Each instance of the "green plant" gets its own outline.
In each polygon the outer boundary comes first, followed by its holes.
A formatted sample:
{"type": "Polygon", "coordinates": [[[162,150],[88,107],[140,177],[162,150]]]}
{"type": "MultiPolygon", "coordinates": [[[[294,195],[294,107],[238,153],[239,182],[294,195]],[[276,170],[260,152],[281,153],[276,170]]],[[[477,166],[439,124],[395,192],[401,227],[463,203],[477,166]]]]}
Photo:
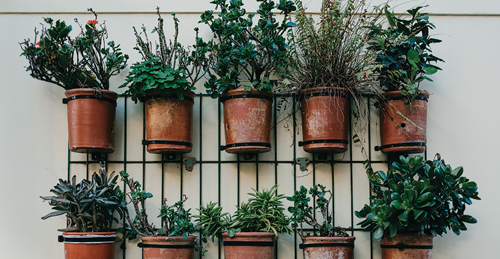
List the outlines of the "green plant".
{"type": "Polygon", "coordinates": [[[349,236],[345,231],[345,229],[340,227],[335,227],[332,225],[333,221],[333,211],[329,211],[330,202],[332,198],[332,194],[330,190],[326,190],[326,187],[318,183],[309,189],[309,193],[315,200],[316,206],[310,206],[311,197],[307,197],[307,189],[301,185],[300,189],[295,191],[293,196],[286,198],[290,201],[294,202],[294,206],[288,207],[288,211],[292,213],[291,222],[292,222],[291,226],[296,229],[300,224],[300,231],[297,233],[302,237],[309,236],[309,233],[304,234],[303,229],[303,222],[315,228],[318,228],[319,236],[330,237],[340,236],[345,237],[349,236]],[[320,223],[316,220],[314,211],[319,209],[324,221],[320,223]]]}
{"type": "Polygon", "coordinates": [[[214,0],[210,2],[216,5],[215,9],[220,8],[220,12],[215,19],[213,10],[207,10],[201,16],[201,21],[209,26],[214,35],[215,41],[210,43],[210,49],[216,57],[213,67],[213,72],[218,76],[212,75],[210,80],[204,84],[208,92],[214,98],[225,91],[242,87],[249,92],[252,88],[269,91],[278,83],[271,77],[288,65],[287,54],[288,47],[283,34],[296,25],[290,21],[289,14],[296,9],[292,1],[282,0],[277,3],[267,0],[256,0],[261,3],[256,13],[260,16],[258,21],[254,23],[253,18],[255,14],[251,13],[246,16],[246,10],[242,8],[243,4],[242,0],[214,0]],[[279,11],[284,17],[280,23],[276,19],[273,10],[279,11]]]}
{"type": "Polygon", "coordinates": [[[168,96],[175,93],[180,99],[183,99],[183,90],[195,90],[194,85],[207,74],[212,59],[206,56],[210,45],[204,42],[198,35],[198,28],[195,28],[196,34],[196,43],[192,46],[193,50],[189,47],[182,46],[177,40],[179,31],[179,20],[172,13],[175,29],[174,41],[167,42],[164,31],[164,21],[160,14],[159,8],[157,8],[158,20],[158,26],[153,29],[152,33],[157,33],[159,42],[156,46],[148,39],[146,27],[142,26],[142,33],[138,33],[135,27],[133,27],[136,38],[137,44],[134,49],[138,50],[141,55],[143,60],[134,64],[131,68],[131,72],[127,76],[124,83],[118,88],[128,87],[127,94],[131,94],[132,98],[135,102],[145,100],[147,91],[156,91],[163,96],[168,96]]]}
{"type": "Polygon", "coordinates": [[[357,76],[364,72],[371,56],[362,54],[366,39],[370,32],[370,28],[376,26],[380,23],[381,9],[377,6],[373,8],[372,15],[367,14],[369,6],[364,0],[348,0],[345,4],[335,0],[323,0],[321,10],[318,21],[307,15],[301,0],[294,0],[297,10],[295,14],[295,19],[297,26],[293,33],[289,33],[290,45],[290,65],[285,81],[285,91],[289,92],[316,87],[339,87],[347,89],[354,95],[358,93],[360,87],[367,77],[357,76]]]}
{"type": "MultiPolygon", "coordinates": [[[[159,217],[164,225],[160,229],[154,228],[156,227],[148,222],[148,216],[145,209],[145,200],[154,196],[152,194],[142,190],[140,182],[132,180],[125,171],[121,171],[120,174],[122,180],[128,187],[131,191],[124,194],[129,198],[134,208],[136,215],[133,221],[130,217],[130,214],[126,206],[123,206],[123,212],[129,225],[120,231],[124,234],[124,239],[135,239],[137,235],[144,236],[181,236],[185,238],[196,230],[193,223],[191,221],[191,216],[190,209],[186,210],[184,207],[184,203],[188,197],[184,195],[183,199],[170,206],[166,204],[167,199],[164,198],[159,217]]],[[[124,201],[125,205],[128,203],[124,201]]]]}
{"type": "Polygon", "coordinates": [[[20,44],[22,51],[21,56],[25,56],[29,62],[28,70],[33,78],[55,84],[62,87],[66,90],[77,88],[86,88],[109,89],[109,81],[110,77],[119,73],[121,69],[125,68],[128,59],[128,55],[122,53],[119,47],[113,41],[109,41],[106,47],[106,41],[108,36],[105,24],[98,25],[97,15],[92,9],[88,9],[95,15],[95,20],[89,20],[84,29],[80,24],[81,31],[80,35],[73,39],[69,35],[72,30],[72,26],[67,24],[63,21],[58,20],[54,24],[54,20],[50,18],[44,18],[45,23],[49,26],[47,27],[42,26],[41,32],[38,32],[35,28],[35,38],[33,43],[28,39],[20,44]],[[37,35],[41,33],[40,37],[40,41],[37,41],[37,35]]]}
{"type": "Polygon", "coordinates": [[[54,211],[41,218],[44,220],[53,216],[66,215],[67,219],[67,228],[58,230],[65,232],[101,232],[110,231],[113,222],[120,222],[114,215],[116,210],[122,219],[123,215],[121,210],[122,206],[123,195],[116,183],[118,176],[113,177],[114,172],[108,177],[105,171],[100,171],[100,174],[94,173],[91,182],[85,179],[78,183],[76,181],[76,176],[72,177],[70,182],[59,178],[59,183],[50,190],[55,196],[40,196],[44,201],[48,201],[54,211]]]}
{"type": "Polygon", "coordinates": [[[222,213],[222,208],[215,203],[211,202],[205,206],[201,205],[199,209],[200,215],[195,215],[197,226],[202,229],[202,236],[205,238],[211,236],[214,241],[215,237],[222,239],[222,232],[228,232],[229,236],[233,237],[238,232],[267,232],[274,233],[276,237],[281,233],[291,233],[292,229],[289,227],[290,219],[283,214],[284,208],[281,200],[286,197],[282,194],[277,195],[277,190],[278,186],[274,185],[270,190],[264,189],[260,192],[254,189],[254,193],[247,193],[252,197],[248,199],[248,202],[238,205],[233,216],[226,213],[222,213]]]}
{"type": "Polygon", "coordinates": [[[433,81],[428,76],[437,72],[441,68],[431,63],[440,61],[444,62],[443,60],[431,54],[430,44],[442,42],[441,40],[431,37],[430,31],[435,28],[434,24],[430,23],[428,14],[418,12],[424,7],[420,6],[407,11],[411,19],[405,19],[401,15],[397,17],[385,7],[385,14],[389,23],[389,28],[384,28],[380,25],[372,27],[369,37],[370,37],[368,50],[374,55],[374,71],[379,73],[380,88],[385,91],[392,91],[401,90],[402,95],[408,98],[408,101],[412,101],[420,93],[419,86],[423,79],[433,81]]]}
{"type": "Polygon", "coordinates": [[[375,194],[370,205],[365,205],[362,210],[355,212],[356,216],[365,219],[358,224],[373,232],[376,239],[381,240],[388,235],[392,237],[397,233],[429,233],[435,236],[447,233],[448,228],[458,235],[466,229],[465,223],[477,223],[476,219],[471,216],[464,214],[467,205],[473,204],[471,199],[479,200],[476,183],[463,176],[463,167],[452,169],[450,165],[445,164],[438,154],[438,159],[431,161],[424,161],[421,156],[409,158],[400,155],[399,162],[394,162],[386,174],[382,171],[378,171],[378,179],[369,182],[376,187],[375,194]]]}

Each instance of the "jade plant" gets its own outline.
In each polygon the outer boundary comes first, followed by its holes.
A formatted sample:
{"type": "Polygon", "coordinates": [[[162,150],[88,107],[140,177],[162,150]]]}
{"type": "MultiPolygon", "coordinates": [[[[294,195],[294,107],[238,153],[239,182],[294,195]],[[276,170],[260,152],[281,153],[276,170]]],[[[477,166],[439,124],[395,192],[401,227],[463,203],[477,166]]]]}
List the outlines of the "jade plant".
{"type": "Polygon", "coordinates": [[[135,211],[136,216],[132,219],[126,205],[127,201],[124,201],[123,212],[128,224],[120,230],[124,235],[124,240],[127,239],[133,240],[139,236],[181,236],[186,238],[196,230],[194,225],[191,221],[191,209],[185,209],[184,204],[188,198],[184,194],[183,199],[172,205],[167,205],[167,199],[163,199],[159,217],[163,226],[159,228],[156,227],[148,221],[148,216],[145,207],[145,201],[149,198],[153,197],[153,195],[143,190],[140,183],[138,181],[134,181],[125,171],[121,171],[120,174],[122,180],[126,185],[130,191],[124,194],[131,201],[128,203],[132,204],[135,211]]]}
{"type": "Polygon", "coordinates": [[[447,232],[448,228],[458,235],[463,231],[467,230],[465,223],[476,223],[477,221],[474,217],[465,214],[466,205],[472,205],[472,199],[479,200],[477,184],[463,176],[463,167],[453,168],[438,157],[438,159],[426,161],[420,156],[409,158],[400,155],[399,161],[393,162],[387,174],[382,171],[378,171],[378,178],[370,181],[375,187],[371,205],[365,205],[363,209],[355,212],[356,216],[363,219],[359,224],[364,228],[373,232],[376,239],[380,240],[388,236],[393,237],[398,233],[426,233],[436,236],[447,232]]]}
{"type": "Polygon", "coordinates": [[[54,211],[41,218],[44,220],[51,217],[63,215],[67,216],[67,227],[58,231],[67,232],[106,232],[111,230],[113,222],[119,222],[115,214],[116,211],[121,218],[123,217],[122,206],[123,194],[117,184],[118,175],[114,177],[114,172],[108,177],[105,171],[100,171],[100,174],[93,173],[91,181],[84,179],[78,184],[74,175],[70,181],[59,179],[59,183],[50,190],[55,196],[40,196],[44,201],[48,201],[54,211]]]}
{"type": "Polygon", "coordinates": [[[308,193],[308,189],[301,185],[300,189],[295,191],[293,196],[287,198],[288,200],[294,202],[293,206],[288,207],[288,211],[292,213],[291,222],[292,222],[291,226],[296,230],[300,225],[300,230],[296,232],[302,237],[310,236],[310,233],[304,233],[304,222],[312,227],[317,228],[318,236],[329,237],[348,237],[348,235],[344,228],[340,227],[333,227],[333,210],[330,210],[332,196],[332,192],[330,190],[326,190],[326,187],[320,184],[317,184],[310,188],[308,193]],[[315,211],[318,209],[322,216],[323,221],[319,223],[315,216],[315,211]],[[311,198],[306,195],[309,193],[315,201],[316,206],[310,206],[311,198]]]}
{"type": "Polygon", "coordinates": [[[433,74],[442,69],[435,65],[438,61],[445,62],[441,59],[433,55],[430,48],[431,44],[439,43],[441,40],[432,37],[431,30],[435,29],[435,25],[429,22],[429,17],[427,13],[420,13],[420,10],[424,7],[420,6],[407,11],[409,15],[408,19],[404,15],[397,16],[386,7],[384,12],[390,27],[385,28],[381,25],[373,26],[369,35],[368,50],[374,57],[373,65],[373,71],[377,72],[380,86],[383,91],[395,91],[400,90],[402,95],[406,97],[408,101],[413,101],[420,91],[420,83],[424,80],[433,81],[428,76],[433,74]]]}
{"type": "Polygon", "coordinates": [[[165,96],[176,95],[183,100],[183,90],[195,90],[195,84],[207,74],[211,60],[207,53],[209,48],[209,44],[203,41],[198,35],[198,28],[194,28],[196,32],[195,43],[192,47],[185,47],[178,41],[179,27],[179,21],[175,13],[172,14],[175,30],[173,41],[166,38],[164,28],[164,21],[161,16],[159,8],[157,8],[158,24],[151,32],[156,33],[158,37],[158,44],[154,44],[149,41],[146,27],[142,26],[142,33],[138,33],[135,27],[133,27],[136,40],[136,47],[133,48],[142,55],[142,61],[138,62],[131,66],[131,71],[127,76],[124,83],[118,88],[129,87],[125,94],[130,94],[136,103],[138,99],[143,102],[146,97],[146,93],[155,91],[158,95],[165,96]]]}
{"type": "Polygon", "coordinates": [[[260,192],[252,188],[255,193],[247,193],[252,197],[248,201],[236,206],[235,214],[231,215],[222,212],[223,208],[212,202],[209,203],[205,206],[201,205],[199,209],[199,215],[195,215],[197,226],[202,229],[202,235],[205,242],[207,237],[211,237],[213,242],[217,238],[222,239],[222,233],[226,231],[231,238],[238,232],[267,232],[274,233],[276,237],[282,233],[291,233],[293,230],[289,227],[290,219],[284,213],[284,208],[281,200],[286,197],[282,194],[277,195],[277,190],[278,186],[274,185],[270,190],[264,189],[260,192]]]}
{"type": "Polygon", "coordinates": [[[288,47],[285,37],[290,28],[296,25],[290,21],[290,13],[296,9],[292,1],[281,0],[277,3],[269,0],[256,0],[261,3],[256,13],[249,13],[244,9],[242,0],[214,0],[212,2],[220,12],[216,17],[213,10],[207,10],[202,14],[200,23],[208,24],[215,38],[210,45],[210,50],[216,59],[212,67],[214,75],[205,84],[207,91],[214,98],[228,90],[239,88],[243,88],[247,91],[253,89],[269,91],[279,82],[274,78],[279,76],[280,71],[288,65],[287,56],[288,47]],[[274,12],[278,12],[284,16],[278,21],[274,12]],[[258,17],[257,22],[253,18],[257,13],[258,17]]]}
{"type": "MultiPolygon", "coordinates": [[[[81,30],[80,34],[74,38],[70,36],[73,27],[60,20],[55,21],[50,18],[44,18],[45,26],[43,24],[40,31],[35,30],[35,37],[33,43],[28,39],[20,43],[22,54],[28,60],[29,64],[27,68],[33,78],[55,84],[67,90],[71,89],[82,88],[109,89],[109,81],[110,77],[118,74],[121,70],[125,68],[129,57],[121,52],[120,45],[112,41],[107,41],[108,34],[105,23],[99,24],[96,13],[92,9],[88,9],[95,15],[95,20],[90,20],[83,26],[78,24],[81,30]]],[[[78,19],[74,20],[78,23],[78,19]]]]}

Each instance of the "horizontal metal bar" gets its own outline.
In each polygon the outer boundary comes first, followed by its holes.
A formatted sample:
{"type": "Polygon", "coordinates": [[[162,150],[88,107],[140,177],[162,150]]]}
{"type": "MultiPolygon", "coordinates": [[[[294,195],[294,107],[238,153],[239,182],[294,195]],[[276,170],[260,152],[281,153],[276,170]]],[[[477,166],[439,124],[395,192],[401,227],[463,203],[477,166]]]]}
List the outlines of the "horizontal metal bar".
{"type": "MultiPolygon", "coordinates": [[[[263,160],[256,161],[254,160],[241,160],[239,161],[235,160],[229,160],[225,161],[202,161],[203,163],[214,164],[220,163],[224,164],[239,163],[256,163],[256,162],[264,164],[276,164],[274,163],[283,164],[294,164],[295,162],[291,160],[279,160],[281,161],[263,160]]],[[[144,163],[149,164],[155,164],[162,163],[166,164],[173,163],[182,163],[182,160],[167,160],[163,161],[159,160],[153,161],[126,161],[127,164],[140,164],[144,163]]],[[[344,164],[348,164],[352,163],[357,164],[364,164],[366,161],[349,161],[324,160],[320,161],[315,161],[315,164],[329,164],[333,163],[344,164]]],[[[75,164],[85,164],[89,163],[93,164],[94,163],[98,165],[99,161],[85,161],[79,160],[81,161],[71,161],[68,163],[75,164]]],[[[383,164],[389,161],[371,161],[372,164],[383,164]]],[[[117,163],[124,163],[124,161],[106,161],[106,163],[116,164],[117,163]]]]}

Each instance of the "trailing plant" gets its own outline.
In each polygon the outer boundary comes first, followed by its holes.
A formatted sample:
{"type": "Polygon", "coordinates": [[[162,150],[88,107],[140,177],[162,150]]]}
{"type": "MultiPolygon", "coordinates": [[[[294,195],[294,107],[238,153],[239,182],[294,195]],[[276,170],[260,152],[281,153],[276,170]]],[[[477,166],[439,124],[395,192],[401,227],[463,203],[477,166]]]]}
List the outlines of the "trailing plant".
{"type": "Polygon", "coordinates": [[[383,28],[381,25],[373,26],[369,35],[368,50],[375,56],[373,71],[379,73],[379,77],[380,87],[385,91],[392,91],[401,90],[402,95],[406,97],[409,103],[420,93],[419,85],[424,80],[433,81],[428,76],[437,72],[440,68],[433,64],[439,61],[445,62],[431,53],[430,45],[441,42],[442,40],[431,37],[430,32],[435,28],[434,24],[430,23],[428,14],[418,12],[424,7],[420,6],[407,11],[410,17],[409,19],[405,19],[402,15],[396,17],[394,13],[385,8],[385,15],[389,24],[389,28],[383,28]]]}
{"type": "Polygon", "coordinates": [[[108,177],[105,171],[101,170],[99,174],[93,173],[91,181],[84,179],[79,183],[76,182],[76,176],[72,177],[70,182],[59,178],[59,183],[50,190],[55,196],[40,196],[44,201],[48,201],[54,211],[41,218],[44,220],[51,217],[63,215],[67,216],[67,227],[57,231],[70,232],[103,232],[110,231],[113,222],[119,222],[115,215],[116,211],[122,219],[123,216],[122,207],[123,194],[117,184],[118,175],[114,177],[114,172],[108,177]]]}
{"type": "Polygon", "coordinates": [[[382,9],[376,5],[368,15],[369,4],[362,0],[349,0],[344,3],[334,0],[323,0],[318,22],[314,20],[312,16],[308,16],[301,0],[294,0],[297,10],[295,14],[296,30],[289,34],[290,46],[290,64],[283,91],[294,93],[300,90],[317,87],[339,87],[347,89],[354,96],[359,96],[359,89],[370,78],[358,75],[363,74],[370,59],[369,55],[364,55],[365,40],[370,33],[370,28],[380,25],[382,9]]]}
{"type": "Polygon", "coordinates": [[[206,242],[206,237],[212,237],[212,241],[216,238],[222,239],[222,232],[227,232],[231,238],[238,232],[267,232],[274,233],[276,237],[281,233],[291,233],[292,229],[289,227],[290,219],[283,213],[284,209],[283,204],[281,200],[286,197],[282,194],[277,195],[277,184],[268,190],[263,188],[262,192],[252,189],[255,193],[247,193],[252,197],[248,201],[236,206],[236,210],[232,217],[227,213],[222,213],[223,208],[214,203],[210,202],[205,206],[201,205],[199,209],[200,214],[195,216],[197,225],[202,231],[203,241],[206,242]]]}
{"type": "Polygon", "coordinates": [[[158,25],[151,32],[158,34],[158,43],[154,44],[149,41],[146,27],[142,26],[142,32],[138,33],[135,27],[133,27],[137,42],[134,48],[142,55],[142,61],[134,64],[126,78],[124,83],[118,88],[129,87],[125,94],[130,94],[135,102],[145,100],[147,91],[156,91],[163,96],[168,96],[175,93],[180,99],[183,99],[183,90],[195,90],[195,84],[207,74],[210,64],[212,60],[207,55],[210,45],[198,37],[198,28],[195,28],[196,33],[195,44],[191,47],[185,47],[178,41],[179,27],[179,21],[175,14],[172,14],[175,28],[174,40],[167,41],[164,30],[164,21],[161,16],[159,7],[157,7],[158,25]]]}
{"type": "Polygon", "coordinates": [[[213,33],[215,40],[210,45],[210,49],[216,59],[212,68],[214,73],[209,81],[204,84],[208,92],[214,98],[225,91],[242,87],[247,91],[253,89],[269,91],[278,83],[272,76],[279,76],[280,71],[289,64],[287,56],[288,46],[283,35],[288,32],[290,28],[295,26],[288,15],[296,9],[292,1],[281,0],[277,3],[269,0],[256,0],[261,3],[256,13],[260,16],[254,24],[253,18],[255,14],[251,13],[246,15],[242,0],[214,0],[210,2],[216,5],[215,9],[220,8],[220,13],[214,18],[214,10],[207,10],[202,14],[200,23],[208,24],[213,33]],[[280,23],[275,17],[276,10],[284,16],[280,23]]]}
{"type": "Polygon", "coordinates": [[[55,84],[62,87],[66,90],[78,88],[86,88],[109,89],[109,78],[119,73],[121,69],[125,68],[128,59],[128,55],[122,53],[120,48],[113,41],[109,41],[106,47],[106,41],[108,36],[105,24],[98,25],[97,15],[92,9],[88,9],[95,15],[95,20],[89,20],[84,28],[80,25],[81,31],[80,35],[73,39],[69,34],[72,30],[72,26],[67,24],[63,21],[58,20],[54,22],[52,18],[43,18],[48,27],[42,26],[41,32],[35,29],[35,37],[33,43],[28,39],[20,44],[22,51],[21,56],[25,56],[29,63],[27,70],[33,78],[55,84]],[[40,41],[37,40],[40,33],[40,41]]]}
{"type": "Polygon", "coordinates": [[[328,237],[348,237],[348,235],[344,228],[333,226],[333,211],[329,210],[332,197],[332,193],[330,190],[326,190],[326,187],[318,183],[309,189],[309,193],[315,200],[316,206],[310,206],[311,197],[307,197],[308,190],[302,185],[300,189],[295,191],[293,196],[286,198],[290,201],[294,202],[294,206],[288,207],[288,211],[292,213],[291,222],[292,222],[291,226],[295,229],[300,226],[300,231],[296,232],[302,237],[310,236],[310,233],[304,233],[304,229],[303,224],[306,223],[313,227],[318,229],[319,236],[328,237]],[[318,208],[323,218],[323,222],[319,223],[316,218],[314,213],[318,208]]]}
{"type": "Polygon", "coordinates": [[[476,219],[471,216],[464,214],[467,205],[473,204],[471,199],[479,200],[476,183],[463,176],[463,167],[458,167],[454,169],[441,160],[438,153],[438,158],[433,161],[424,161],[422,156],[408,158],[400,155],[399,161],[393,163],[387,174],[382,171],[378,171],[378,180],[369,182],[378,188],[370,205],[365,205],[363,209],[355,212],[357,217],[364,219],[359,225],[373,232],[376,239],[381,240],[387,236],[393,237],[397,233],[429,233],[435,236],[447,233],[447,229],[451,229],[455,234],[459,235],[461,231],[468,230],[464,223],[477,223],[476,219]]]}
{"type": "Polygon", "coordinates": [[[123,211],[128,225],[120,231],[124,234],[124,240],[127,238],[132,240],[138,236],[181,236],[186,238],[196,230],[193,223],[191,221],[191,209],[184,209],[184,203],[187,199],[187,195],[184,195],[182,200],[177,202],[173,205],[167,205],[167,199],[164,198],[159,217],[164,226],[158,229],[154,225],[149,223],[147,214],[145,208],[145,200],[154,196],[152,194],[142,190],[141,185],[138,181],[134,181],[125,171],[121,171],[120,174],[122,181],[126,184],[130,191],[125,194],[129,199],[134,208],[136,216],[132,220],[126,205],[127,201],[124,201],[123,211]]]}

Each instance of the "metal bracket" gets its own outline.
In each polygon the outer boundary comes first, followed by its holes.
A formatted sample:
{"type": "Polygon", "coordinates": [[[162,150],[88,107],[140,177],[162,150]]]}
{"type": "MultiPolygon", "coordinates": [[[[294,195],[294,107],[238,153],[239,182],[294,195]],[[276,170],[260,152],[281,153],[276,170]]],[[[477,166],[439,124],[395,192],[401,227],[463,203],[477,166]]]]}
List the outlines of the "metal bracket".
{"type": "Polygon", "coordinates": [[[196,162],[196,158],[192,157],[184,157],[186,158],[182,158],[184,159],[182,160],[184,164],[186,164],[185,166],[186,170],[191,172],[193,170],[193,166],[196,162]]]}
{"type": "Polygon", "coordinates": [[[171,160],[169,161],[174,160],[177,158],[177,154],[173,153],[167,153],[166,155],[165,153],[165,159],[167,160],[171,160]]]}
{"type": "Polygon", "coordinates": [[[307,171],[307,165],[309,162],[310,161],[309,158],[305,157],[301,157],[303,158],[298,158],[296,159],[296,163],[300,164],[300,170],[303,171],[307,171]]]}

